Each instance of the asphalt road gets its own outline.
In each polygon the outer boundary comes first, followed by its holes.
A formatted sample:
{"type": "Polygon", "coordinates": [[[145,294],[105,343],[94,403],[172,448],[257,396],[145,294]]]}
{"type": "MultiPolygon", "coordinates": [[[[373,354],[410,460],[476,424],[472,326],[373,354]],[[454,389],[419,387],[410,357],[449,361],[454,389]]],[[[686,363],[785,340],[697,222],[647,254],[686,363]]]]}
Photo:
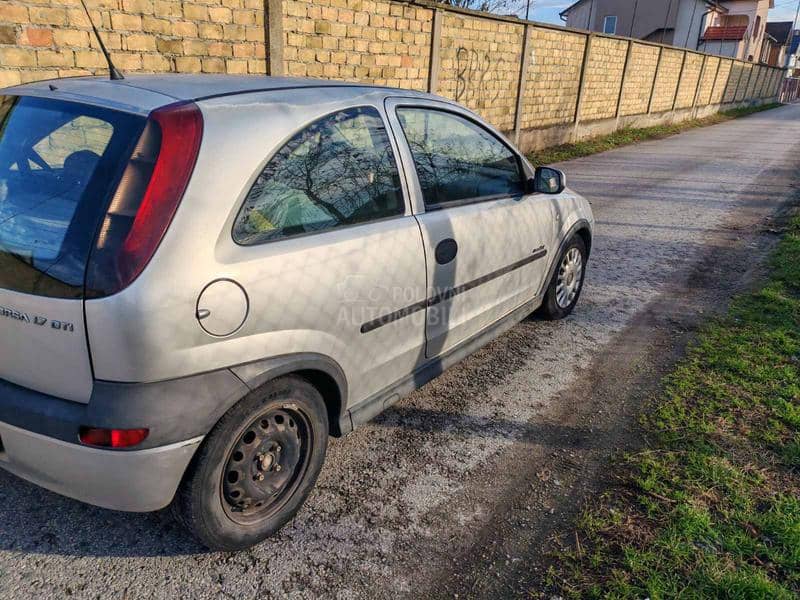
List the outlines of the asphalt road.
{"type": "MultiPolygon", "coordinates": [[[[250,551],[232,555],[205,553],[166,514],[130,515],[90,507],[49,493],[0,471],[0,597],[191,598],[346,598],[459,595],[495,596],[513,578],[516,568],[532,560],[530,535],[520,554],[502,549],[525,530],[541,536],[575,500],[558,469],[580,474],[590,440],[606,437],[610,449],[625,436],[625,400],[597,400],[599,388],[634,387],[621,374],[644,343],[634,327],[655,306],[673,306],[675,322],[714,310],[745,276],[745,264],[756,264],[765,253],[770,217],[795,198],[800,187],[800,107],[796,105],[563,164],[570,186],[591,199],[599,223],[585,290],[574,316],[560,323],[526,321],[353,435],[333,442],[318,486],[301,514],[275,538],[250,551]]],[[[666,336],[665,351],[684,342],[666,336]]]]}

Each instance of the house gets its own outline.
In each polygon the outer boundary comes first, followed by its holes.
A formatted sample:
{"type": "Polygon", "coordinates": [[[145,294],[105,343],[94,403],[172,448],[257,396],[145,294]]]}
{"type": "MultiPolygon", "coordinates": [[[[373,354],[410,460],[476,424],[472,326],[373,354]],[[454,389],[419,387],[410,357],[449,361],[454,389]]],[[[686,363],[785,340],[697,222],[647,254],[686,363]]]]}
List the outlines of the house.
{"type": "Polygon", "coordinates": [[[655,42],[659,42],[752,61],[767,61],[770,53],[780,52],[773,47],[781,42],[766,32],[767,16],[770,8],[774,8],[775,0],[579,0],[561,12],[561,18],[571,27],[637,38],[655,42]]]}
{"type": "Polygon", "coordinates": [[[792,42],[794,22],[790,21],[784,21],[782,22],[768,22],[766,28],[767,38],[764,43],[764,47],[761,54],[762,58],[761,62],[774,66],[785,66],[789,48],[792,42]]]}
{"type": "Polygon", "coordinates": [[[795,77],[800,76],[800,30],[795,29],[793,33],[792,38],[787,49],[784,66],[788,69],[787,76],[795,77]]]}
{"type": "Polygon", "coordinates": [[[720,7],[712,9],[705,17],[703,30],[698,46],[699,50],[714,54],[733,57],[739,59],[759,62],[765,58],[762,54],[767,36],[766,25],[769,8],[774,8],[774,0],[726,0],[718,3],[720,7]]]}
{"type": "Polygon", "coordinates": [[[695,49],[701,33],[705,16],[712,10],[721,10],[718,0],[579,0],[560,13],[568,27],[578,28],[630,37],[695,49]]]}

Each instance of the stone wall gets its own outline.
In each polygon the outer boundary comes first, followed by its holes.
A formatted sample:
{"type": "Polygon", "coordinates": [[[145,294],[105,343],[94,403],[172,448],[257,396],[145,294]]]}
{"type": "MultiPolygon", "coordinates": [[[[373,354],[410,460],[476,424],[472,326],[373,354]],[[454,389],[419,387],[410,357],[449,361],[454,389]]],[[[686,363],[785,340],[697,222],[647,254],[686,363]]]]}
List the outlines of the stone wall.
{"type": "MultiPolygon", "coordinates": [[[[782,70],[651,43],[450,8],[420,0],[415,3],[393,0],[85,0],[117,66],[124,72],[191,72],[288,75],[329,78],[433,92],[469,106],[528,149],[579,139],[621,127],[674,121],[707,114],[736,105],[763,102],[777,97],[782,70]]],[[[79,0],[0,0],[0,87],[33,80],[105,72],[105,64],[79,0]]]]}

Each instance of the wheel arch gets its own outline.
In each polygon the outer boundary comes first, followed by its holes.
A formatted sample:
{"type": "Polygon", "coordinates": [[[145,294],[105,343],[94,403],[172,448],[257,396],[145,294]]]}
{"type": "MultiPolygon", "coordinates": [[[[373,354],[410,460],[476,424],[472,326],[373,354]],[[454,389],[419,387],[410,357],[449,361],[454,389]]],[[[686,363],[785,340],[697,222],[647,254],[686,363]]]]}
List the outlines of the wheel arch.
{"type": "Polygon", "coordinates": [[[587,257],[591,254],[592,242],[592,233],[590,228],[588,222],[584,223],[579,223],[578,229],[575,229],[573,234],[566,236],[566,240],[570,239],[574,235],[579,235],[584,242],[587,250],[587,257]]]}
{"type": "Polygon", "coordinates": [[[591,223],[586,219],[579,219],[572,225],[560,239],[557,250],[553,254],[550,260],[550,264],[546,277],[543,281],[540,291],[540,295],[544,293],[552,279],[560,257],[569,241],[576,235],[580,235],[583,240],[586,244],[587,251],[587,255],[591,253],[592,235],[591,223]]]}
{"type": "Polygon", "coordinates": [[[257,389],[269,381],[285,375],[296,375],[303,378],[316,388],[322,396],[328,411],[330,436],[340,437],[353,429],[345,410],[348,396],[347,381],[343,371],[336,361],[323,355],[308,353],[301,353],[267,359],[234,367],[230,370],[251,390],[257,389]]]}

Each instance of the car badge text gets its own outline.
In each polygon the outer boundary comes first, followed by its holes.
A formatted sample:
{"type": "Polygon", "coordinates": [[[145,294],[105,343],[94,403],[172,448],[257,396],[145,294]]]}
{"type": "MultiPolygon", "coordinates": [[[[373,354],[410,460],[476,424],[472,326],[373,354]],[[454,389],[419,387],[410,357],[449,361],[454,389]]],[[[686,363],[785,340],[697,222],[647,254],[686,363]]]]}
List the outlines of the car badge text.
{"type": "Polygon", "coordinates": [[[75,332],[74,324],[62,321],[50,319],[40,315],[30,315],[24,312],[6,307],[0,305],[0,317],[2,317],[42,327],[49,325],[51,329],[69,332],[75,332]]]}

